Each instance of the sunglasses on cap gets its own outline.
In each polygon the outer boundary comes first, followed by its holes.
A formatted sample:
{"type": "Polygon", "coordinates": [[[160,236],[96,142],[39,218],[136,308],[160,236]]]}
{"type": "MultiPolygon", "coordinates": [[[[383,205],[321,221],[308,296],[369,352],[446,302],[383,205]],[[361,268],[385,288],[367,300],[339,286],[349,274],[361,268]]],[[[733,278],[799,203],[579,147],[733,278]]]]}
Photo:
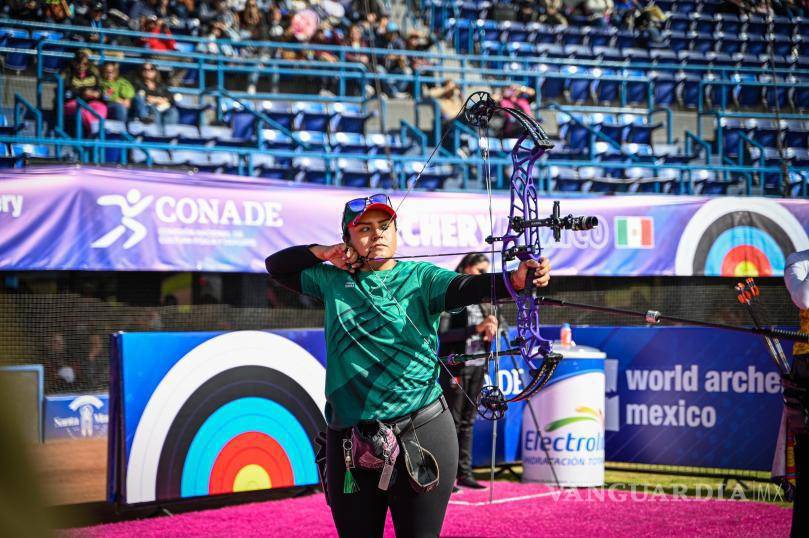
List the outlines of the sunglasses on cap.
{"type": "MultiPolygon", "coordinates": [[[[377,204],[381,204],[386,206],[393,212],[391,201],[388,195],[379,193],[367,197],[352,199],[345,203],[342,220],[342,225],[344,233],[352,222],[362,215],[368,207],[377,204]]],[[[395,218],[395,213],[390,215],[395,218]]]]}

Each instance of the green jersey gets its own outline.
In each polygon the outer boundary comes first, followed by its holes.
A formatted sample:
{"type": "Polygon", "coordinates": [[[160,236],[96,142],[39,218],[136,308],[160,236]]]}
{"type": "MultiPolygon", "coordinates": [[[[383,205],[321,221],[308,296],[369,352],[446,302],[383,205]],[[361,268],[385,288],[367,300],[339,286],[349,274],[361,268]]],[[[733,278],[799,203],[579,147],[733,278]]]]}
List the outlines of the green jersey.
{"type": "Polygon", "coordinates": [[[303,292],[324,301],[325,306],[325,332],[327,348],[326,396],[328,401],[326,415],[329,424],[337,428],[349,427],[362,420],[389,419],[412,412],[437,399],[442,392],[437,380],[440,366],[437,360],[438,339],[437,330],[448,286],[458,274],[425,262],[398,262],[391,270],[350,273],[325,263],[301,271],[301,288],[303,292]]]}

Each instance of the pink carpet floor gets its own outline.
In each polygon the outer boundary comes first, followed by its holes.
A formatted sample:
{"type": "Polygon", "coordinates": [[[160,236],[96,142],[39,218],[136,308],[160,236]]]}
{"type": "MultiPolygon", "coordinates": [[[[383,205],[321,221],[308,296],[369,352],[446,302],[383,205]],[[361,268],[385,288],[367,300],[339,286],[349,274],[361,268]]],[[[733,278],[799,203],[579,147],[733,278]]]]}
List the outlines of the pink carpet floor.
{"type": "MultiPolygon", "coordinates": [[[[666,538],[677,536],[788,536],[792,510],[761,502],[707,499],[676,499],[668,496],[639,492],[635,494],[608,491],[599,495],[594,490],[580,489],[561,492],[542,485],[496,482],[494,488],[494,504],[488,504],[488,491],[464,491],[452,497],[441,536],[447,537],[513,538],[547,536],[619,537],[662,536],[666,538]]],[[[212,537],[273,536],[299,538],[331,537],[336,535],[327,506],[321,493],[299,498],[251,504],[150,519],[69,530],[60,533],[60,538],[100,537],[212,537]]],[[[385,537],[394,537],[392,525],[388,519],[385,537]]]]}

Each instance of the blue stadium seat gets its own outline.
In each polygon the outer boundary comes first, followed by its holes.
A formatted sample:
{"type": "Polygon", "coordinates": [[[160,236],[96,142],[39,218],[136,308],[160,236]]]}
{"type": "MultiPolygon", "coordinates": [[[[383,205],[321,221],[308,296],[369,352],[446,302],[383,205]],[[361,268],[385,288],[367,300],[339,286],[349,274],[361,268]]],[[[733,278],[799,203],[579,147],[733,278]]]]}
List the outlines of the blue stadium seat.
{"type": "Polygon", "coordinates": [[[193,145],[198,144],[203,144],[204,142],[197,127],[193,125],[177,124],[167,124],[164,128],[164,136],[173,142],[181,144],[189,144],[193,145]]]}
{"type": "Polygon", "coordinates": [[[670,107],[675,101],[678,82],[676,78],[671,73],[650,73],[653,83],[653,97],[655,106],[664,107],[670,107]]]}
{"type": "Polygon", "coordinates": [[[668,33],[668,40],[670,49],[677,53],[684,51],[689,50],[691,44],[691,40],[688,34],[684,32],[677,32],[673,31],[668,33]]]}
{"type": "Polygon", "coordinates": [[[625,142],[629,124],[623,115],[603,114],[599,123],[599,131],[607,137],[613,140],[618,144],[622,144],[625,142]]]}
{"type": "MultiPolygon", "coordinates": [[[[67,62],[67,59],[58,56],[42,55],[42,68],[44,73],[59,73],[67,62]]],[[[31,35],[33,42],[40,42],[46,40],[54,41],[63,39],[64,35],[60,32],[48,31],[34,31],[31,35]]],[[[43,46],[43,53],[48,52],[58,53],[64,51],[64,47],[45,43],[43,46]]]]}
{"type": "Polygon", "coordinates": [[[498,32],[498,36],[499,40],[505,43],[512,42],[527,42],[531,31],[528,26],[518,22],[512,21],[503,21],[499,23],[498,32]]]}
{"type": "Polygon", "coordinates": [[[201,126],[200,131],[201,138],[207,145],[244,146],[251,142],[247,139],[241,138],[234,136],[233,128],[222,126],[201,126]]]}
{"type": "Polygon", "coordinates": [[[769,25],[765,18],[757,14],[745,14],[746,23],[744,28],[745,34],[756,36],[761,36],[768,32],[769,28],[769,25]]]}
{"type": "Polygon", "coordinates": [[[374,153],[379,154],[383,154],[389,151],[390,153],[400,155],[406,153],[413,145],[403,142],[400,136],[396,135],[385,135],[380,133],[366,134],[366,141],[368,145],[374,148],[374,153]]]}
{"type": "Polygon", "coordinates": [[[360,105],[344,103],[336,103],[332,105],[332,109],[334,116],[331,127],[331,132],[342,132],[359,133],[361,134],[365,132],[365,125],[367,120],[374,115],[369,112],[363,111],[360,105]]]}
{"type": "Polygon", "coordinates": [[[594,49],[597,47],[611,47],[614,36],[618,31],[613,27],[606,28],[590,27],[590,30],[587,35],[587,44],[594,49]]]}
{"type": "Polygon", "coordinates": [[[693,155],[682,153],[680,147],[675,144],[654,144],[653,149],[654,155],[658,162],[662,164],[688,164],[693,159],[693,155]]]}
{"type": "Polygon", "coordinates": [[[198,127],[202,126],[202,117],[205,111],[212,107],[208,104],[201,103],[197,104],[184,101],[175,102],[175,105],[178,111],[178,124],[190,125],[198,127]]]}
{"type": "MultiPolygon", "coordinates": [[[[26,30],[8,28],[3,30],[7,47],[29,51],[34,48],[35,42],[26,30]]],[[[4,59],[4,68],[15,71],[20,72],[26,69],[34,56],[21,52],[6,52],[4,59]]]]}
{"type": "MultiPolygon", "coordinates": [[[[771,110],[777,107],[783,109],[790,106],[789,99],[790,88],[783,86],[770,86],[764,87],[764,97],[766,105],[771,110]]],[[[765,75],[760,78],[761,82],[770,83],[773,79],[770,77],[765,75]]],[[[788,82],[782,79],[775,79],[780,83],[788,82]]]]}
{"type": "Polygon", "coordinates": [[[169,152],[170,151],[153,149],[145,150],[136,148],[132,150],[130,160],[136,164],[147,164],[148,160],[147,154],[151,157],[153,165],[160,166],[170,166],[174,163],[169,152]]]}
{"type": "MultiPolygon", "coordinates": [[[[559,126],[559,137],[564,140],[569,148],[575,151],[583,150],[589,147],[591,135],[591,131],[584,126],[577,122],[572,120],[567,114],[560,114],[557,114],[557,122],[559,126]]],[[[575,115],[583,124],[588,120],[584,117],[579,115],[575,115]]]]}
{"type": "Polygon", "coordinates": [[[232,128],[234,138],[239,138],[249,140],[253,139],[255,135],[256,119],[256,115],[244,110],[233,109],[230,113],[230,127],[232,128]]]}
{"type": "Polygon", "coordinates": [[[296,129],[306,131],[314,131],[324,132],[328,131],[329,123],[334,114],[326,104],[321,103],[302,101],[294,104],[293,109],[297,115],[296,120],[294,124],[296,129]]]}
{"type": "MultiPolygon", "coordinates": [[[[124,140],[128,131],[126,123],[119,121],[106,119],[104,122],[104,132],[105,140],[114,141],[124,140]]],[[[113,163],[121,162],[121,158],[125,151],[119,148],[114,148],[108,147],[104,149],[104,162],[113,163]]]]}
{"type": "Polygon", "coordinates": [[[654,163],[655,159],[654,152],[652,146],[645,144],[628,143],[621,146],[621,152],[628,156],[634,157],[633,161],[641,163],[654,163]]]}
{"type": "Polygon", "coordinates": [[[575,103],[581,103],[591,100],[591,91],[592,81],[591,72],[587,69],[576,66],[567,66],[562,69],[562,73],[566,76],[565,85],[568,95],[568,101],[575,103]]]}
{"type": "Polygon", "coordinates": [[[262,144],[262,148],[273,149],[292,150],[296,149],[298,145],[293,139],[293,138],[281,131],[270,129],[261,129],[262,144]]]}
{"type": "Polygon", "coordinates": [[[551,182],[551,190],[562,192],[580,192],[583,186],[584,180],[579,177],[579,172],[575,168],[554,166],[549,166],[548,171],[551,182]]]}
{"type": "Polygon", "coordinates": [[[408,187],[414,184],[418,177],[418,187],[425,190],[438,190],[442,188],[445,182],[453,176],[453,170],[451,166],[445,165],[431,165],[425,169],[424,163],[414,161],[410,161],[403,164],[403,171],[405,175],[408,187]]]}
{"type": "Polygon", "coordinates": [[[295,181],[320,184],[329,184],[331,181],[332,174],[327,165],[325,159],[305,157],[297,157],[292,160],[292,165],[295,171],[295,181]]]}
{"type": "Polygon", "coordinates": [[[740,34],[742,31],[742,21],[739,16],[732,13],[718,13],[714,15],[714,20],[717,25],[717,30],[726,34],[740,34]]]}
{"type": "Polygon", "coordinates": [[[624,74],[627,79],[625,87],[627,104],[640,104],[644,105],[648,103],[648,94],[651,82],[646,76],[645,71],[631,70],[625,70],[624,74]]]}
{"type": "Polygon", "coordinates": [[[653,135],[655,130],[662,128],[662,123],[648,123],[645,117],[640,115],[625,114],[622,119],[629,126],[626,137],[626,141],[630,143],[652,145],[653,141],[653,135]]]}
{"type": "Polygon", "coordinates": [[[561,37],[561,44],[566,46],[569,45],[583,45],[585,40],[586,34],[581,28],[572,26],[565,27],[561,37]]]}
{"type": "Polygon", "coordinates": [[[743,34],[746,43],[744,53],[750,55],[755,55],[759,56],[767,53],[767,49],[768,43],[766,39],[763,35],[754,33],[743,34]]]}
{"type": "Polygon", "coordinates": [[[692,12],[690,15],[691,25],[690,30],[694,31],[698,33],[712,34],[717,31],[715,19],[712,14],[705,14],[698,12],[692,12]]]}
{"type": "Polygon", "coordinates": [[[269,101],[264,101],[262,104],[262,112],[267,116],[283,127],[290,130],[294,127],[293,123],[297,114],[294,110],[292,104],[287,102],[269,101]]]}
{"type": "Polygon", "coordinates": [[[727,195],[729,187],[737,185],[739,181],[733,178],[727,179],[723,178],[721,174],[714,171],[702,169],[690,170],[691,178],[691,185],[695,194],[716,195],[727,195]]]}
{"type": "Polygon", "coordinates": [[[783,142],[785,147],[799,148],[804,149],[809,149],[809,124],[795,120],[790,120],[785,122],[784,134],[784,138],[783,142]]]}
{"type": "Polygon", "coordinates": [[[696,11],[698,3],[693,0],[679,0],[675,3],[676,11],[680,13],[689,14],[696,11]]]}
{"type": "Polygon", "coordinates": [[[681,32],[685,33],[691,30],[691,19],[688,15],[680,13],[675,12],[670,15],[667,21],[667,25],[669,30],[677,32],[681,32]]]}
{"type": "Polygon", "coordinates": [[[624,63],[626,59],[620,49],[604,46],[592,46],[593,53],[600,61],[607,62],[624,63]]]}
{"type": "Polygon", "coordinates": [[[554,64],[539,64],[537,67],[538,71],[542,74],[540,84],[540,91],[542,99],[555,99],[560,97],[564,91],[565,83],[565,79],[560,76],[559,66],[554,64]]]}
{"type": "Polygon", "coordinates": [[[271,155],[263,153],[254,153],[248,156],[248,160],[252,159],[253,174],[257,176],[270,179],[290,180],[290,169],[288,165],[279,164],[275,157],[271,155]]]}
{"type": "Polygon", "coordinates": [[[592,61],[596,59],[595,55],[590,47],[585,45],[566,45],[564,48],[566,56],[570,58],[574,58],[580,60],[588,61],[592,61]]]}
{"type": "Polygon", "coordinates": [[[339,171],[339,181],[341,185],[350,187],[363,188],[371,187],[371,182],[374,172],[370,171],[365,161],[354,159],[339,159],[337,162],[337,167],[339,171]]]}
{"type": "Polygon", "coordinates": [[[336,132],[330,136],[330,141],[331,145],[337,152],[350,154],[355,153],[368,153],[372,148],[366,141],[364,135],[357,133],[336,132]]]}
{"type": "Polygon", "coordinates": [[[300,142],[299,147],[307,146],[309,151],[324,151],[330,147],[328,137],[325,132],[315,131],[298,131],[294,133],[300,142]]]}
{"type": "Polygon", "coordinates": [[[620,97],[621,81],[617,79],[620,75],[619,71],[603,70],[597,68],[593,70],[593,74],[598,77],[593,83],[592,90],[596,101],[603,104],[618,102],[620,97]],[[604,77],[616,77],[613,79],[604,77]]]}
{"type": "Polygon", "coordinates": [[[742,133],[747,134],[748,130],[744,122],[740,120],[729,118],[721,118],[719,124],[719,128],[722,134],[722,148],[725,155],[730,156],[738,156],[740,135],[742,133]]]}
{"type": "Polygon", "coordinates": [[[753,118],[745,121],[745,126],[749,132],[749,136],[756,142],[766,148],[773,148],[778,147],[778,143],[780,136],[781,128],[776,121],[762,120],[753,118]]]}
{"type": "Polygon", "coordinates": [[[739,107],[757,107],[762,105],[763,99],[763,87],[759,85],[750,84],[758,82],[756,75],[739,74],[735,74],[732,79],[737,83],[732,90],[734,100],[739,107]]]}

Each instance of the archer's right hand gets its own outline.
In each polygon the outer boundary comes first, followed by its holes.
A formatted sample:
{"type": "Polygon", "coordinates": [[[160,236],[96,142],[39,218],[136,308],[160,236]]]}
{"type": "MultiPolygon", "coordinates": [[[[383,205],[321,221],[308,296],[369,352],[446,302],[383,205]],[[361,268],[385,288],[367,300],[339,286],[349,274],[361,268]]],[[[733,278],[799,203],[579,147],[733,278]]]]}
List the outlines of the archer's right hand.
{"type": "Polygon", "coordinates": [[[312,247],[312,252],[319,258],[324,261],[328,261],[340,269],[346,270],[353,273],[359,268],[358,255],[354,248],[344,243],[340,243],[329,246],[316,245],[312,247]]]}

